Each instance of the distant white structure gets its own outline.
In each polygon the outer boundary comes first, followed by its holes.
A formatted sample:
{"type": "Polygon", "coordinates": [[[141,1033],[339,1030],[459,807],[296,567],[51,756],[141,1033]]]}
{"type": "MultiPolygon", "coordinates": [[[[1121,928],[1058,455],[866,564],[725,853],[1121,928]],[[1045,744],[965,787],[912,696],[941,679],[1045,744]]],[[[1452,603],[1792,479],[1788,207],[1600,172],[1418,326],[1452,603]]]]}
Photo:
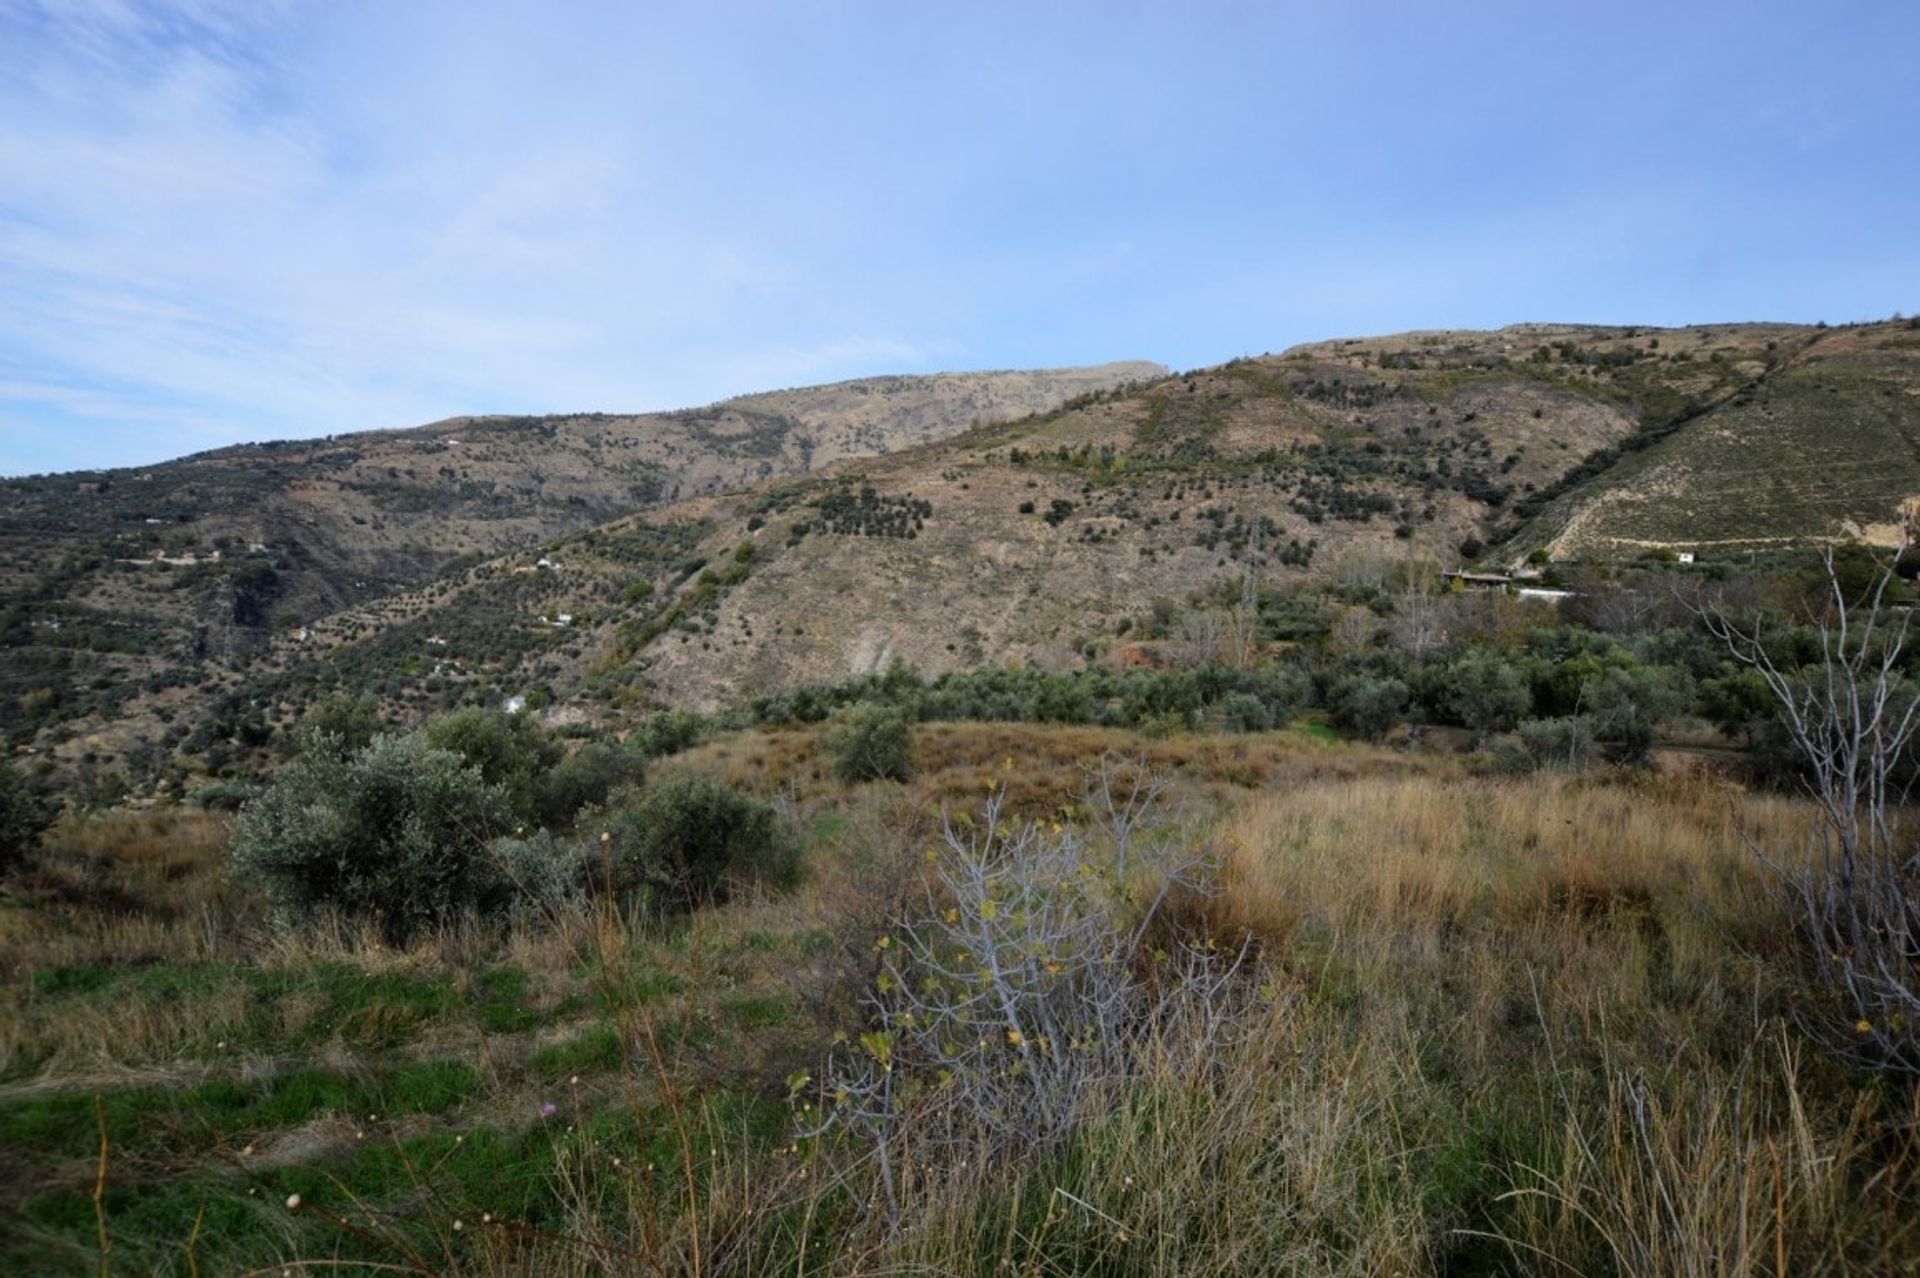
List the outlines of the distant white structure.
{"type": "Polygon", "coordinates": [[[1542,601],[1555,602],[1572,597],[1574,592],[1565,590],[1533,587],[1520,587],[1513,592],[1518,598],[1542,601]]]}
{"type": "Polygon", "coordinates": [[[1682,551],[1677,553],[1677,563],[1684,565],[1690,565],[1695,563],[1695,553],[1690,551],[1682,551]]]}
{"type": "Polygon", "coordinates": [[[506,699],[503,708],[506,714],[517,714],[522,712],[526,709],[527,701],[525,695],[517,694],[506,699]]]}
{"type": "Polygon", "coordinates": [[[169,556],[158,553],[146,558],[121,558],[116,562],[133,565],[163,565],[179,567],[190,567],[205,563],[220,562],[223,553],[216,549],[203,556],[191,552],[178,556],[169,556]]]}

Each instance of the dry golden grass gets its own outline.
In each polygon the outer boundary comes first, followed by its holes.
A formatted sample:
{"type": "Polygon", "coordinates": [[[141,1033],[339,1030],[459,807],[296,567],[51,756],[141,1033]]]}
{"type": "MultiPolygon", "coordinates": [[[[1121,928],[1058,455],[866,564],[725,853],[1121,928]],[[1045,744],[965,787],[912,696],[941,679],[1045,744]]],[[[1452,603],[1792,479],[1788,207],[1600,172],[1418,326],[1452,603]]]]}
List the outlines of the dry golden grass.
{"type": "MultiPolygon", "coordinates": [[[[1212,805],[1255,788],[1286,789],[1323,781],[1387,775],[1457,775],[1460,763],[1443,755],[1387,752],[1350,743],[1327,741],[1300,731],[1221,735],[1186,732],[1151,740],[1122,729],[1023,723],[961,722],[917,725],[914,734],[913,780],[906,787],[918,805],[935,808],[944,803],[959,809],[976,807],[986,795],[1005,789],[1008,811],[1031,816],[1056,814],[1078,802],[1087,769],[1107,754],[1127,756],[1173,779],[1184,796],[1212,805]]],[[[759,791],[795,793],[805,801],[840,805],[849,789],[833,779],[820,747],[821,727],[765,729],[736,734],[696,747],[674,760],[676,765],[714,773],[737,785],[759,791]]]]}
{"type": "MultiPolygon", "coordinates": [[[[1098,729],[962,723],[919,727],[914,781],[847,788],[818,773],[812,730],[747,733],[706,744],[677,762],[795,797],[812,841],[802,882],[789,893],[756,888],[675,928],[591,908],[520,929],[450,928],[398,949],[348,927],[273,934],[219,881],[220,823],[197,814],[156,814],[63,830],[41,902],[0,916],[0,953],[13,976],[52,965],[226,963],[275,972],[338,963],[359,972],[449,981],[462,999],[479,996],[478,972],[504,963],[526,974],[530,1006],[590,994],[585,1010],[518,1037],[432,1023],[392,1051],[469,1059],[502,1085],[475,1112],[509,1123],[527,1099],[514,1068],[535,1050],[614,1030],[620,1066],[582,1082],[577,1095],[680,1126],[701,1167],[643,1181],[571,1153],[552,1170],[570,1207],[566,1230],[498,1234],[449,1271],[497,1274],[1007,1272],[1027,1274],[1893,1274],[1920,1266],[1920,1100],[1819,1057],[1791,1027],[1800,989],[1789,926],[1752,852],[1799,848],[1811,817],[1799,802],[1738,791],[1701,775],[1473,778],[1452,758],[1325,744],[1299,734],[1148,740],[1098,729]],[[904,1213],[892,1223],[866,1208],[858,1173],[823,1187],[806,1158],[776,1153],[708,1102],[721,1085],[778,1097],[788,1071],[817,1063],[833,1030],[860,1029],[858,999],[889,914],[911,906],[941,809],[974,809],[1000,786],[1025,815],[1068,816],[1087,766],[1115,751],[1171,772],[1197,838],[1223,853],[1221,892],[1180,901],[1187,928],[1256,939],[1260,1007],[1205,1077],[1166,1067],[1092,1095],[1071,1147],[997,1166],[933,1156],[903,1180],[904,1213]],[[785,1019],[750,1032],[725,1028],[743,998],[785,1010],[785,1019]]],[[[36,1060],[40,1086],[105,1086],[265,1067],[264,1061],[207,1062],[193,1053],[245,1012],[237,988],[215,984],[162,1001],[115,989],[44,1016],[14,979],[0,1027],[0,1060],[36,1060]]],[[[319,995],[293,991],[275,1006],[281,1031],[348,1066],[339,1038],[316,1031],[319,995]]]]}
{"type": "Polygon", "coordinates": [[[65,820],[51,832],[40,857],[41,870],[25,895],[0,904],[0,975],[45,966],[94,961],[150,961],[157,958],[202,957],[225,946],[232,894],[223,877],[226,831],[224,818],[198,810],[168,809],[65,820]]]}
{"type": "Polygon", "coordinates": [[[1510,780],[1373,776],[1261,794],[1239,808],[1223,827],[1231,851],[1227,908],[1259,931],[1288,930],[1303,910],[1339,933],[1390,922],[1398,928],[1435,933],[1476,920],[1515,926],[1540,918],[1578,920],[1662,903],[1732,915],[1761,908],[1758,870],[1749,840],[1770,848],[1798,847],[1811,823],[1806,806],[1694,780],[1672,783],[1644,777],[1604,784],[1549,775],[1510,780]]]}

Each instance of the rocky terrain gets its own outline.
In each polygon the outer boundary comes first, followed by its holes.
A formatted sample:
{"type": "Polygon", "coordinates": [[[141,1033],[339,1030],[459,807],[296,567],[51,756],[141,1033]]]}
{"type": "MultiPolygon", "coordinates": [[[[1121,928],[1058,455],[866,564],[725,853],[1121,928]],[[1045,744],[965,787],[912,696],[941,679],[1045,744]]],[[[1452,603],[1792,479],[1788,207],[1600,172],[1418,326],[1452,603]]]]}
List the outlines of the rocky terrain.
{"type": "Polygon", "coordinates": [[[1328,341],[1175,376],[1136,364],[1075,372],[870,381],[745,398],[689,414],[452,422],[395,435],[208,455],[142,476],[68,476],[10,485],[6,537],[13,568],[12,623],[14,734],[69,760],[231,757],[329,691],[373,691],[403,719],[464,700],[522,698],[556,722],[608,726],[662,704],[711,712],[752,696],[910,663],[928,674],[989,666],[1161,662],[1203,657],[1237,636],[1157,629],[1153,605],[1368,573],[1385,560],[1509,567],[1541,552],[1561,562],[1690,549],[1709,553],[1838,539],[1896,540],[1920,483],[1920,329],[1898,321],[1836,329],[1754,323],[1679,329],[1543,325],[1328,341]],[[98,537],[122,538],[122,559],[199,553],[216,526],[272,556],[272,598],[252,600],[246,573],[205,563],[103,565],[98,537]],[[190,661],[115,651],[109,618],[161,614],[172,595],[229,622],[170,631],[190,661]],[[64,520],[78,539],[92,502],[120,522],[93,525],[95,562],[21,567],[34,528],[64,520]],[[245,643],[219,644],[246,612],[245,643]],[[221,495],[245,479],[252,507],[221,495]],[[242,530],[249,509],[280,521],[242,530]],[[62,638],[90,626],[86,647],[62,638]]]}

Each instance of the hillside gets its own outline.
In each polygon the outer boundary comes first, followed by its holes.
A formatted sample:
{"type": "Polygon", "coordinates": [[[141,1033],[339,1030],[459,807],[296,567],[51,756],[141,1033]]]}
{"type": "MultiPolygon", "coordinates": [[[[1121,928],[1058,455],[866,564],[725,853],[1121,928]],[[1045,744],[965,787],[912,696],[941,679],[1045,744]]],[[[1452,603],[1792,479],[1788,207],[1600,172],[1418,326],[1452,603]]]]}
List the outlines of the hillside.
{"type": "MultiPolygon", "coordinates": [[[[1155,613],[1155,604],[1358,579],[1406,558],[1509,564],[1544,546],[1558,558],[1636,556],[1652,546],[1797,543],[1897,526],[1904,500],[1920,491],[1920,333],[1897,322],[1837,329],[1753,324],[1673,330],[1544,325],[1328,341],[1155,381],[1109,388],[1021,417],[942,434],[952,417],[854,385],[740,400],[699,414],[668,415],[646,458],[676,475],[643,509],[499,556],[456,562],[436,578],[269,633],[246,658],[125,687],[113,711],[49,715],[39,741],[69,763],[185,757],[224,767],[329,691],[373,691],[403,721],[464,700],[525,699],[556,722],[615,728],[655,705],[710,711],[809,681],[834,681],[906,661],[929,674],[982,667],[1187,662],[1287,647],[1284,632],[1243,636],[1155,613]],[[784,428],[810,403],[831,402],[838,430],[784,428]]],[[[553,436],[572,441],[612,429],[588,419],[552,419],[553,436]]],[[[474,439],[473,427],[440,426],[438,435],[474,439]]]]}
{"type": "MultiPolygon", "coordinates": [[[[1891,523],[1900,482],[1877,434],[1834,431],[1833,420],[1916,419],[1906,365],[1860,368],[1852,351],[1905,337],[1891,326],[1835,331],[1762,324],[1670,331],[1526,325],[1490,333],[1431,333],[1323,343],[1205,370],[812,479],[674,509],[700,531],[694,557],[730,566],[707,580],[660,577],[642,605],[601,608],[596,638],[566,644],[579,664],[543,662],[553,690],[631,688],[630,696],[708,710],[795,684],[876,671],[898,657],[930,673],[1012,663],[1064,669],[1091,661],[1188,660],[1234,643],[1232,634],[1164,632],[1153,621],[1154,600],[1233,599],[1250,583],[1265,591],[1367,571],[1383,559],[1517,561],[1556,512],[1623,500],[1643,459],[1738,410],[1773,378],[1842,365],[1855,369],[1817,407],[1781,399],[1773,410],[1781,432],[1896,477],[1880,497],[1834,483],[1797,505],[1747,503],[1745,514],[1785,541],[1832,536],[1873,501],[1891,523]],[[728,559],[750,541],[751,561],[728,559]]],[[[1709,499],[1730,508],[1741,502],[1738,478],[1709,499]]],[[[1638,543],[1601,545],[1595,554],[1639,554],[1638,543]]]]}
{"type": "Polygon", "coordinates": [[[533,546],[639,509],[925,443],[984,421],[1025,414],[1164,371],[1154,364],[1123,363],[1083,369],[884,377],[738,398],[701,409],[653,414],[459,418],[413,429],[234,447],[137,470],[77,473],[0,481],[0,645],[9,652],[0,701],[11,734],[30,724],[112,712],[114,699],[85,695],[195,686],[311,623],[520,546],[533,546]]]}
{"type": "Polygon", "coordinates": [[[1744,379],[1735,392],[1685,420],[1643,450],[1612,465],[1550,504],[1517,541],[1546,547],[1555,559],[1602,557],[1657,548],[1680,550],[1744,549],[1832,538],[1894,545],[1903,534],[1920,491],[1920,323],[1860,326],[1796,341],[1791,337],[1725,361],[1744,379]]]}

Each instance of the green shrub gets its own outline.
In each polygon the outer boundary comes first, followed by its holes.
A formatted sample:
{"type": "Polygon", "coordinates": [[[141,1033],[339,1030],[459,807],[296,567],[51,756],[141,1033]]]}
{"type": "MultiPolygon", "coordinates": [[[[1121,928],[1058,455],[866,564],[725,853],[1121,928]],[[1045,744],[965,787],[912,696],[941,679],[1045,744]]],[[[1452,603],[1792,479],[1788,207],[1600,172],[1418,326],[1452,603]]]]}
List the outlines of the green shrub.
{"type": "Polygon", "coordinates": [[[1446,699],[1451,712],[1467,727],[1483,738],[1490,733],[1511,730],[1532,709],[1532,694],[1517,670],[1497,656],[1482,649],[1473,649],[1453,663],[1448,671],[1446,699]]]}
{"type": "Polygon", "coordinates": [[[1591,715],[1596,737],[1612,746],[1623,763],[1641,763],[1647,759],[1659,724],[1685,711],[1691,700],[1691,688],[1683,671],[1661,667],[1612,667],[1582,685],[1582,702],[1591,715]]]}
{"type": "Polygon", "coordinates": [[[1521,747],[1531,768],[1576,771],[1586,768],[1593,760],[1596,746],[1592,722],[1585,716],[1569,716],[1556,718],[1529,720],[1519,726],[1521,747]]]}
{"type": "Polygon", "coordinates": [[[549,832],[542,830],[531,836],[512,836],[496,839],[488,846],[488,856],[514,890],[508,912],[516,919],[538,920],[576,898],[584,880],[581,848],[558,843],[549,832]]]}
{"type": "Polygon", "coordinates": [[[912,732],[905,715],[897,709],[886,705],[866,704],[855,708],[826,734],[825,742],[835,776],[848,783],[872,780],[907,780],[911,773],[912,753],[912,732]]]}
{"type": "Polygon", "coordinates": [[[1229,730],[1239,732],[1255,732],[1268,730],[1274,726],[1274,717],[1268,706],[1258,697],[1248,693],[1231,692],[1221,700],[1219,708],[1222,721],[1229,730]]]}
{"type": "MultiPolygon", "coordinates": [[[[583,828],[598,828],[612,880],[607,886],[621,895],[643,897],[659,908],[674,911],[723,900],[730,879],[757,877],[780,879],[790,873],[773,808],[715,778],[694,774],[673,774],[651,782],[643,788],[627,787],[615,793],[605,807],[581,822],[583,828]]],[[[597,863],[588,866],[590,876],[601,872],[597,863]]]]}
{"type": "Polygon", "coordinates": [[[610,741],[590,741],[552,767],[535,780],[534,817],[549,830],[563,830],[583,808],[604,803],[608,795],[621,785],[639,784],[644,775],[645,753],[639,748],[610,741]]]}
{"type": "Polygon", "coordinates": [[[212,781],[194,790],[188,797],[188,801],[205,810],[212,811],[235,812],[260,794],[262,788],[251,782],[234,779],[221,779],[212,781]]]}
{"type": "Polygon", "coordinates": [[[351,697],[342,693],[313,704],[302,717],[298,728],[302,749],[318,748],[311,739],[320,736],[333,739],[335,749],[346,754],[352,754],[366,747],[385,727],[379,712],[378,699],[369,693],[351,697]]]}
{"type": "Polygon", "coordinates": [[[1340,677],[1328,691],[1328,709],[1335,725],[1344,731],[1372,739],[1380,737],[1403,718],[1409,699],[1409,687],[1398,678],[1357,673],[1340,677]]]}
{"type": "Polygon", "coordinates": [[[531,715],[471,707],[427,721],[421,732],[429,746],[454,753],[479,771],[486,783],[503,787],[515,816],[523,822],[537,821],[538,793],[543,775],[562,758],[563,748],[551,738],[531,715]]]}
{"type": "Polygon", "coordinates": [[[699,715],[683,711],[666,711],[654,715],[630,736],[627,745],[646,758],[660,758],[681,752],[696,743],[700,737],[704,722],[699,715]]]}
{"type": "Polygon", "coordinates": [[[6,877],[30,864],[45,831],[52,823],[57,811],[56,805],[7,763],[0,761],[0,878],[6,877]]]}
{"type": "Polygon", "coordinates": [[[505,787],[489,783],[457,754],[432,747],[422,736],[379,737],[350,758],[323,751],[303,753],[280,770],[267,790],[243,809],[232,838],[231,863],[235,877],[258,884],[281,915],[296,922],[328,910],[375,922],[390,941],[404,941],[422,927],[471,911],[492,912],[510,904],[515,888],[488,852],[488,843],[513,824],[505,787]]]}

